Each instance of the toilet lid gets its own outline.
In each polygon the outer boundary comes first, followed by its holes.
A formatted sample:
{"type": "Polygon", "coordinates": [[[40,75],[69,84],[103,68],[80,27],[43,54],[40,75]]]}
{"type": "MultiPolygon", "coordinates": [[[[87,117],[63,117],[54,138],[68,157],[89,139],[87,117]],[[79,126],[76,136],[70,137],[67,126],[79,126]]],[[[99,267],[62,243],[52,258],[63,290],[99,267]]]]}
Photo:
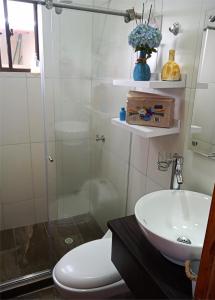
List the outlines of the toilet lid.
{"type": "Polygon", "coordinates": [[[61,284],[67,287],[77,289],[87,289],[96,288],[114,283],[122,279],[117,270],[111,261],[111,252],[112,238],[105,238],[86,243],[74,249],[69,252],[59,261],[55,267],[54,272],[57,281],[61,284]]]}

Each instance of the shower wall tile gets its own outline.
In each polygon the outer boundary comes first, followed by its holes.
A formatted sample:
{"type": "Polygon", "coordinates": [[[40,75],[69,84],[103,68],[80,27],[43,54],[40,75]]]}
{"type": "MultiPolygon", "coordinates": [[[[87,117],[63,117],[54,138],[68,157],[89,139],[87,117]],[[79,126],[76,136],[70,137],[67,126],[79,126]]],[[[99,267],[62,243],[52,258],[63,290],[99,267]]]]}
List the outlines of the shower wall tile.
{"type": "Polygon", "coordinates": [[[35,211],[34,202],[35,201],[31,200],[29,201],[25,201],[17,202],[13,203],[3,204],[3,215],[4,229],[13,228],[33,224],[35,223],[35,211]]]}
{"type": "Polygon", "coordinates": [[[44,105],[45,113],[45,128],[46,140],[49,142],[54,142],[55,140],[55,110],[54,101],[55,97],[54,93],[55,80],[51,78],[46,78],[44,82],[45,87],[44,94],[45,101],[44,105]]]}
{"type": "Polygon", "coordinates": [[[45,163],[45,148],[44,143],[32,143],[31,146],[31,152],[32,168],[33,188],[33,198],[37,199],[44,198],[45,198],[46,194],[46,184],[45,163]]]}
{"type": "Polygon", "coordinates": [[[0,72],[0,78],[6,79],[15,78],[26,78],[26,73],[22,72],[0,72]]]}
{"type": "Polygon", "coordinates": [[[108,116],[109,118],[114,117],[118,117],[119,113],[121,107],[126,105],[126,101],[127,95],[129,88],[125,87],[117,87],[113,86],[112,80],[109,80],[100,79],[96,80],[93,80],[92,83],[92,104],[91,104],[93,108],[96,112],[102,116],[100,117],[108,116]]]}
{"type": "Polygon", "coordinates": [[[41,16],[41,40],[43,44],[43,46],[40,50],[43,58],[44,60],[44,72],[45,78],[54,78],[59,76],[59,23],[60,19],[58,15],[57,16],[54,10],[48,10],[44,7],[41,7],[39,11],[39,15],[41,16]]]}
{"type": "MultiPolygon", "coordinates": [[[[127,184],[128,164],[126,164],[126,163],[113,153],[109,151],[104,150],[103,153],[102,161],[101,165],[102,171],[102,177],[107,178],[113,187],[113,191],[117,192],[118,201],[114,204],[114,205],[116,209],[116,215],[117,213],[117,209],[119,213],[124,213],[125,205],[124,200],[126,196],[127,190],[127,184]]],[[[111,213],[115,214],[114,211],[111,213]]]]}
{"type": "Polygon", "coordinates": [[[93,17],[93,61],[92,65],[94,78],[130,78],[130,70],[132,50],[128,45],[128,33],[132,27],[132,24],[127,24],[125,25],[122,19],[112,16],[106,16],[95,14],[93,17]]]}
{"type": "Polygon", "coordinates": [[[11,145],[2,147],[2,167],[3,171],[2,178],[2,184],[3,182],[1,193],[1,198],[3,203],[13,203],[21,201],[33,199],[33,194],[31,162],[31,158],[30,145],[28,144],[20,144],[18,145],[11,145]]]}
{"type": "Polygon", "coordinates": [[[2,145],[14,144],[25,143],[29,143],[29,131],[27,99],[26,86],[26,78],[17,78],[10,77],[6,78],[1,78],[0,81],[1,98],[0,99],[0,108],[1,114],[0,121],[1,141],[2,145]]]}
{"type": "Polygon", "coordinates": [[[136,203],[140,198],[146,194],[146,180],[147,180],[146,176],[141,173],[133,167],[130,168],[129,179],[129,187],[128,196],[127,211],[127,215],[135,214],[134,213],[134,208],[136,203]]]}
{"type": "Polygon", "coordinates": [[[126,163],[128,163],[129,157],[129,150],[130,134],[128,131],[124,130],[123,129],[112,124],[111,125],[111,121],[109,121],[109,135],[106,136],[106,141],[104,147],[115,155],[117,156],[115,157],[120,157],[120,160],[122,160],[126,163]]]}
{"type": "MultiPolygon", "coordinates": [[[[92,34],[92,14],[78,11],[65,10],[59,18],[59,30],[60,38],[58,42],[60,47],[59,51],[60,77],[70,77],[87,78],[91,78],[91,68],[92,34]]],[[[92,5],[92,1],[88,1],[88,5],[92,5]]]]}
{"type": "Polygon", "coordinates": [[[1,202],[0,205],[0,230],[3,230],[4,229],[3,216],[3,211],[2,206],[3,206],[1,202]]]}
{"type": "Polygon", "coordinates": [[[90,178],[89,169],[89,139],[75,139],[70,142],[64,141],[62,143],[62,170],[63,192],[64,195],[69,195],[74,193],[78,193],[83,189],[85,182],[90,178]]]}
{"type": "Polygon", "coordinates": [[[107,221],[115,218],[125,216],[126,203],[125,203],[127,188],[127,183],[128,165],[118,157],[109,151],[102,150],[101,156],[101,162],[98,167],[100,168],[100,172],[99,177],[96,177],[91,180],[91,192],[90,211],[103,231],[107,230],[107,221]]]}
{"type": "Polygon", "coordinates": [[[41,79],[39,78],[27,78],[27,92],[28,98],[29,114],[30,132],[30,136],[31,142],[35,143],[36,142],[40,142],[44,141],[44,128],[43,107],[41,91],[41,79]]]}
{"type": "Polygon", "coordinates": [[[49,155],[53,158],[53,162],[48,161],[47,168],[48,175],[47,176],[48,200],[47,198],[48,204],[48,213],[50,220],[54,220],[57,219],[58,215],[58,208],[57,189],[57,183],[58,177],[57,179],[58,171],[59,173],[57,162],[58,164],[57,150],[56,143],[54,142],[48,142],[47,145],[47,150],[49,155]]]}
{"type": "Polygon", "coordinates": [[[38,223],[46,222],[48,219],[48,205],[46,197],[42,198],[38,198],[34,199],[35,215],[35,222],[38,223]]]}
{"type": "Polygon", "coordinates": [[[0,203],[2,203],[1,190],[2,192],[3,184],[3,155],[2,157],[3,153],[3,148],[4,147],[0,146],[0,203]]]}
{"type": "Polygon", "coordinates": [[[5,72],[0,74],[0,88],[1,92],[0,103],[0,145],[2,145],[0,148],[0,202],[2,205],[2,216],[1,220],[4,224],[0,224],[8,229],[11,223],[13,227],[24,225],[32,220],[33,224],[36,220],[36,211],[33,206],[34,198],[46,198],[45,189],[45,177],[44,170],[45,166],[44,159],[44,144],[40,143],[44,140],[43,131],[43,123],[42,100],[40,92],[40,74],[15,73],[9,73],[5,72]],[[21,209],[24,203],[32,203],[27,205],[29,218],[22,217],[21,209]],[[21,216],[13,217],[15,208],[17,208],[17,213],[21,216]],[[31,142],[40,142],[37,144],[31,142]],[[7,220],[6,224],[3,220],[7,220]],[[11,214],[9,211],[11,207],[11,214]]]}
{"type": "Polygon", "coordinates": [[[91,80],[80,78],[62,78],[58,79],[55,79],[55,85],[54,83],[55,91],[54,97],[55,107],[55,118],[56,122],[66,121],[78,121],[89,122],[90,107],[91,93],[91,80]]]}

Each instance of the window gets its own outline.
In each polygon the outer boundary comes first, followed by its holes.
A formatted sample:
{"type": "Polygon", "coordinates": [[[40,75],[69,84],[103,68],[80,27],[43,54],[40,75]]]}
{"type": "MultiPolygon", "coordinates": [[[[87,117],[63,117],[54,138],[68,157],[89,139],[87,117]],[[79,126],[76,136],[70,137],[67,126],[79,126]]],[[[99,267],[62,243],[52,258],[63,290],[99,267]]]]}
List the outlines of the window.
{"type": "Polygon", "coordinates": [[[36,65],[39,60],[38,28],[37,8],[36,4],[20,2],[16,1],[8,0],[0,0],[0,71],[11,71],[30,72],[32,67],[36,65]]]}

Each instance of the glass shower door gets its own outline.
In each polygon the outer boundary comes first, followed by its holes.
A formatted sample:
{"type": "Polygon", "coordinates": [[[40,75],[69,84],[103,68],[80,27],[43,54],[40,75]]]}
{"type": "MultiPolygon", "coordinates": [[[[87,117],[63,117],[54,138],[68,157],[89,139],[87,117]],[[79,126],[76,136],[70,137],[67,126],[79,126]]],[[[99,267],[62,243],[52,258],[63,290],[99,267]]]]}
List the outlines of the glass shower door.
{"type": "MultiPolygon", "coordinates": [[[[96,21],[106,24],[106,16],[83,12],[64,9],[61,14],[55,14],[54,9],[51,13],[45,11],[44,21],[46,25],[46,34],[49,38],[44,39],[44,72],[47,140],[47,155],[51,156],[48,162],[48,175],[49,221],[48,229],[51,240],[52,255],[55,262],[68,251],[81,244],[101,237],[107,229],[107,221],[125,215],[126,207],[129,150],[130,134],[114,128],[111,124],[111,117],[115,115],[124,100],[128,89],[121,89],[113,94],[112,83],[95,79],[95,58],[99,58],[95,48],[96,28],[96,21]],[[109,96],[118,98],[118,105],[107,105],[109,96]],[[96,135],[105,135],[105,142],[96,141],[96,135]]],[[[121,22],[117,17],[113,17],[107,22],[121,22]]],[[[93,5],[94,1],[87,1],[87,5],[93,5]]]]}
{"type": "Polygon", "coordinates": [[[91,66],[92,14],[69,10],[64,9],[61,14],[56,14],[55,10],[49,11],[43,11],[44,30],[44,100],[46,115],[46,121],[47,155],[48,186],[49,218],[48,229],[50,240],[51,255],[53,259],[53,265],[66,253],[75,247],[86,242],[102,237],[103,232],[93,217],[90,213],[90,205],[91,171],[90,165],[91,155],[91,131],[90,118],[91,112],[90,108],[91,104],[91,66]]]}

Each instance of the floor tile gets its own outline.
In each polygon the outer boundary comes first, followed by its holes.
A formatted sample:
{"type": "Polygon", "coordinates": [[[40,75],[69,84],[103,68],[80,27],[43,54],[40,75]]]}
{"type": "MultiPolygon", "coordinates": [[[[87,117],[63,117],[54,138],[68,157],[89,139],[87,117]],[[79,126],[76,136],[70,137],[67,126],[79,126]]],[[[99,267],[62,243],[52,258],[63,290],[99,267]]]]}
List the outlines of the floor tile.
{"type": "Polygon", "coordinates": [[[15,239],[16,243],[17,251],[18,264],[22,275],[30,274],[48,269],[50,269],[51,265],[50,254],[50,247],[47,234],[45,228],[44,224],[35,224],[35,225],[23,227],[15,229],[15,239]]]}
{"type": "Polygon", "coordinates": [[[61,300],[63,299],[60,295],[56,288],[54,286],[42,290],[36,291],[30,294],[23,295],[17,298],[18,299],[36,299],[43,300],[47,299],[52,300],[61,300]]]}
{"type": "Polygon", "coordinates": [[[104,234],[96,222],[89,214],[85,214],[85,215],[78,216],[73,218],[76,225],[77,226],[84,241],[85,242],[87,242],[101,238],[104,234]]]}
{"type": "Polygon", "coordinates": [[[0,231],[0,252],[3,251],[4,251],[8,250],[13,249],[15,248],[15,244],[14,233],[13,229],[8,229],[10,230],[4,230],[0,231]]]}
{"type": "Polygon", "coordinates": [[[52,257],[54,256],[57,262],[57,260],[58,260],[69,251],[74,248],[84,243],[84,241],[77,227],[74,223],[72,217],[71,219],[67,219],[56,221],[51,222],[46,224],[46,227],[50,242],[52,251],[52,257]],[[65,242],[66,238],[67,239],[70,238],[72,242],[71,244],[65,242]]]}
{"type": "Polygon", "coordinates": [[[17,263],[16,250],[7,250],[9,251],[0,253],[0,282],[2,282],[15,278],[19,277],[21,274],[17,263]]]}
{"type": "MultiPolygon", "coordinates": [[[[2,282],[16,278],[24,275],[28,275],[37,272],[43,271],[48,269],[52,269],[59,259],[69,251],[74,248],[86,242],[97,239],[102,237],[103,233],[98,225],[89,213],[78,216],[56,221],[52,221],[48,223],[43,223],[2,231],[0,233],[0,282],[2,282]],[[66,243],[68,238],[71,238],[72,243],[66,243]]],[[[38,293],[36,297],[42,297],[38,293]]],[[[57,299],[59,299],[55,291],[57,299]]],[[[45,291],[43,297],[45,297],[45,291]]]]}

